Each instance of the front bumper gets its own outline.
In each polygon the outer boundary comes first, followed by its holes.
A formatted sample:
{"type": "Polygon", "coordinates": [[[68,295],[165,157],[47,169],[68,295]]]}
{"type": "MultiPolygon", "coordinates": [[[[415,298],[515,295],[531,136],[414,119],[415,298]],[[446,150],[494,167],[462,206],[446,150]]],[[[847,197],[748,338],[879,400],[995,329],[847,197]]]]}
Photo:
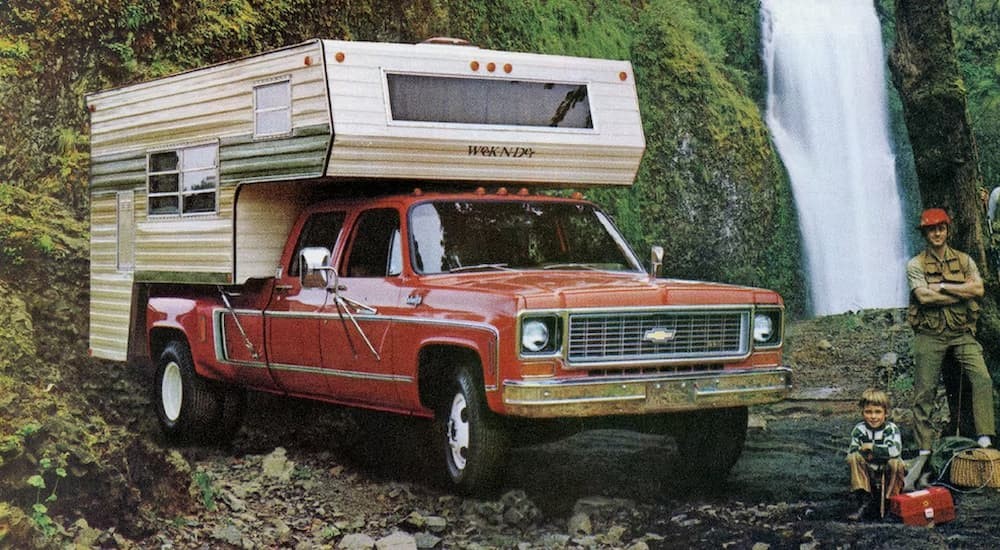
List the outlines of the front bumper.
{"type": "Polygon", "coordinates": [[[584,378],[504,381],[503,386],[503,402],[508,415],[535,418],[583,417],[612,415],[660,413],[764,404],[779,401],[787,396],[791,388],[791,369],[784,367],[718,371],[710,373],[686,373],[682,375],[664,375],[633,377],[584,378]]]}

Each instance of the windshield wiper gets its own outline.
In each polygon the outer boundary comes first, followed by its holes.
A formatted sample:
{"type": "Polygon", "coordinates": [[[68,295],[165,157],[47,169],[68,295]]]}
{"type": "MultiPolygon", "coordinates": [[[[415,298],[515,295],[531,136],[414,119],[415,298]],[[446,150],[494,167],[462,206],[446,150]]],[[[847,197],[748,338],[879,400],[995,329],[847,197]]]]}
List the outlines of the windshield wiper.
{"type": "Polygon", "coordinates": [[[555,269],[578,269],[598,271],[604,270],[596,264],[580,263],[557,263],[553,264],[548,264],[541,267],[546,270],[555,269]]]}
{"type": "Polygon", "coordinates": [[[482,264],[478,264],[465,266],[461,266],[450,269],[448,273],[453,273],[484,270],[494,270],[505,271],[510,270],[507,263],[486,263],[482,264]]]}

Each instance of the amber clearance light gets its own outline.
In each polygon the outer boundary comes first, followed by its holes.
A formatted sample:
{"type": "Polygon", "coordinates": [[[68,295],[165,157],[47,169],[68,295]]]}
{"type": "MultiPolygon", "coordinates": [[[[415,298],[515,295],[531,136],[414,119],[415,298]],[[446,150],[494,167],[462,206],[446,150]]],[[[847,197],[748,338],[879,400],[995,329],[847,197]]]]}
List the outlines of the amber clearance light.
{"type": "Polygon", "coordinates": [[[554,376],[555,372],[555,363],[548,361],[542,362],[521,363],[521,372],[522,376],[529,377],[554,376]]]}

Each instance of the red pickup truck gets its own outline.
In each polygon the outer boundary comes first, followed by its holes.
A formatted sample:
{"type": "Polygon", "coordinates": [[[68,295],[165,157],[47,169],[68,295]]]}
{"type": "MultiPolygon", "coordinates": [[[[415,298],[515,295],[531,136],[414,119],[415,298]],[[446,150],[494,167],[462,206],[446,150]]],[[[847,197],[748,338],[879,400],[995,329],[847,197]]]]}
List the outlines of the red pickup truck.
{"type": "Polygon", "coordinates": [[[247,389],[434,419],[442,468],[458,491],[475,492],[495,484],[514,428],[526,422],[571,418],[615,421],[619,426],[671,431],[702,477],[724,476],[740,455],[746,431],[747,406],[781,400],[790,388],[790,371],[782,363],[783,302],[778,293],[760,288],[656,278],[663,251],[654,249],[648,271],[603,211],[578,196],[567,198],[499,191],[412,191],[324,200],[305,208],[288,235],[276,277],[252,279],[239,286],[150,284],[144,323],[151,355],[156,361],[157,414],[163,430],[172,439],[231,436],[238,427],[247,389]]]}

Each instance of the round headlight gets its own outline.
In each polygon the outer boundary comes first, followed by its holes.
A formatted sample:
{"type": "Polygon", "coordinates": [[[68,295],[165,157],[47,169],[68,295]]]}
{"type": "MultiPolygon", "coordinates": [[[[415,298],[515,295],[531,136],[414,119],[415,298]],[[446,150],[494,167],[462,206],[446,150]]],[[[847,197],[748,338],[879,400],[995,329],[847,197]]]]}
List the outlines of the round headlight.
{"type": "Polygon", "coordinates": [[[769,341],[772,337],[774,332],[773,322],[770,316],[763,314],[757,314],[754,318],[753,337],[755,341],[760,343],[769,341]]]}
{"type": "Polygon", "coordinates": [[[522,329],[522,337],[521,342],[523,349],[532,352],[537,352],[545,349],[549,342],[549,330],[545,323],[535,320],[524,322],[522,329]]]}

